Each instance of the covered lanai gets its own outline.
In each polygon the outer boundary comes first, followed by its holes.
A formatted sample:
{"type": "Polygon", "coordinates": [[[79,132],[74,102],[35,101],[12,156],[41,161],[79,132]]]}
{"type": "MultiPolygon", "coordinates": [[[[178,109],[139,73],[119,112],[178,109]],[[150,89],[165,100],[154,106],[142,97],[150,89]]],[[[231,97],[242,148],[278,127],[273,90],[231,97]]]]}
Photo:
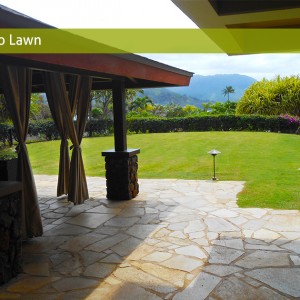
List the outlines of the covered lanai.
{"type": "MultiPolygon", "coordinates": [[[[41,236],[43,232],[35,185],[26,146],[26,140],[29,118],[30,96],[32,92],[45,92],[47,97],[53,118],[57,126],[61,139],[59,174],[57,196],[67,194],[69,201],[79,205],[89,198],[80,146],[87,118],[89,99],[91,90],[111,89],[113,94],[114,132],[115,148],[102,154],[106,156],[107,194],[108,199],[130,199],[136,196],[138,192],[137,163],[137,155],[140,149],[127,149],[125,107],[125,89],[132,88],[139,88],[177,86],[184,86],[189,84],[192,73],[166,65],[132,54],[4,54],[0,54],[1,75],[0,88],[5,97],[10,114],[13,121],[18,139],[19,179],[22,184],[22,238],[41,236]],[[71,140],[72,157],[70,163],[68,139],[71,140]],[[76,125],[73,121],[75,115],[77,119],[76,125]]],[[[48,25],[0,5],[0,27],[5,28],[51,28],[48,25]]]]}

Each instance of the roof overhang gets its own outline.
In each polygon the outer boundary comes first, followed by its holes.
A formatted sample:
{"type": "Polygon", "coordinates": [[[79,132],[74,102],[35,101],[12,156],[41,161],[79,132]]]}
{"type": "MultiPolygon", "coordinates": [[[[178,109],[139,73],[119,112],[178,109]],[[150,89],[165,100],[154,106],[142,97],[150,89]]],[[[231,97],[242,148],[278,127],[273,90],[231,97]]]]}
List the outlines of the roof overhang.
{"type": "MultiPolygon", "coordinates": [[[[172,2],[180,8],[199,28],[206,29],[234,29],[258,29],[279,29],[300,28],[300,0],[172,0],[172,2]]],[[[243,45],[243,39],[246,36],[232,34],[233,41],[239,45],[243,45]]],[[[216,39],[215,40],[212,34],[211,38],[222,48],[222,43],[216,39]]],[[[274,52],[277,52],[278,48],[274,45],[274,52]]],[[[291,47],[291,51],[296,50],[291,47]]],[[[281,46],[279,41],[277,45],[281,46]]]]}
{"type": "Polygon", "coordinates": [[[300,0],[217,0],[172,0],[183,12],[201,28],[284,28],[300,28],[300,0]]]}
{"type": "Polygon", "coordinates": [[[183,86],[189,85],[190,79],[193,74],[189,72],[159,63],[143,57],[131,54],[62,54],[16,54],[12,55],[0,55],[0,62],[5,64],[20,65],[29,67],[33,69],[33,92],[41,92],[44,90],[43,85],[42,71],[58,71],[67,74],[75,74],[88,75],[93,77],[93,89],[111,89],[113,79],[123,79],[125,83],[125,88],[143,88],[160,87],[183,86]]]}
{"type": "MultiPolygon", "coordinates": [[[[33,91],[40,92],[44,91],[42,76],[42,71],[58,71],[67,74],[81,74],[88,75],[93,77],[93,89],[110,89],[112,85],[112,81],[116,79],[120,79],[124,80],[126,88],[170,87],[171,86],[188,86],[193,73],[176,68],[133,54],[4,54],[0,54],[0,63],[26,66],[33,69],[33,91]]],[[[0,5],[0,28],[52,28],[51,26],[12,10],[4,6],[0,5]]]]}

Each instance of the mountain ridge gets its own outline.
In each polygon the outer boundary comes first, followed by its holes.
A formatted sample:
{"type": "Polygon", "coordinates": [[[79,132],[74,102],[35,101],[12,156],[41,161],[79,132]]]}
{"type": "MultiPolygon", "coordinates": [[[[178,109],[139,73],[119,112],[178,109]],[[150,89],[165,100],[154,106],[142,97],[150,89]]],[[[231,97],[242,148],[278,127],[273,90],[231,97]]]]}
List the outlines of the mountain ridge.
{"type": "Polygon", "coordinates": [[[154,103],[158,104],[165,105],[171,102],[183,106],[188,105],[194,105],[201,108],[203,102],[225,102],[228,98],[224,96],[222,91],[227,86],[232,86],[236,92],[229,95],[230,101],[237,101],[242,97],[246,89],[257,80],[249,76],[237,74],[218,74],[216,75],[210,75],[206,76],[200,75],[194,75],[191,79],[190,85],[187,87],[179,87],[157,88],[145,89],[144,94],[152,99],[154,103]]]}

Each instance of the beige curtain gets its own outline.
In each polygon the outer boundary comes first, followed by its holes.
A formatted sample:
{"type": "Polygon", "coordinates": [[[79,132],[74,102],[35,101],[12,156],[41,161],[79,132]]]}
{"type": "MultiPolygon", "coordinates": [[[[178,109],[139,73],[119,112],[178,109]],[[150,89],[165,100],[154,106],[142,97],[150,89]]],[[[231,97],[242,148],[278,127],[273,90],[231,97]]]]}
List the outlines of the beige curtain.
{"type": "Polygon", "coordinates": [[[47,86],[47,90],[51,89],[51,96],[48,100],[52,101],[63,117],[63,127],[70,139],[73,145],[72,145],[71,149],[73,149],[70,167],[68,190],[68,199],[76,204],[80,204],[89,198],[81,150],[80,146],[87,118],[89,102],[88,100],[90,95],[92,81],[90,77],[84,76],[77,76],[72,78],[72,82],[69,88],[70,90],[68,97],[65,80],[63,74],[54,72],[49,72],[45,74],[45,81],[47,86]],[[77,112],[77,117],[76,128],[73,119],[75,109],[77,112]]]}
{"type": "Polygon", "coordinates": [[[57,196],[62,196],[60,195],[68,194],[69,170],[70,166],[70,162],[68,144],[68,133],[64,125],[64,115],[59,107],[56,103],[56,101],[64,101],[61,99],[55,97],[62,97],[62,95],[58,96],[55,91],[56,87],[51,85],[54,83],[46,78],[48,78],[48,73],[44,73],[44,78],[46,90],[46,95],[53,119],[55,123],[61,138],[60,152],[59,167],[58,181],[57,188],[57,196]]]}
{"type": "Polygon", "coordinates": [[[22,239],[39,236],[43,235],[43,230],[37,195],[35,183],[30,163],[26,145],[25,143],[28,129],[30,106],[32,75],[32,71],[24,67],[9,66],[1,65],[1,79],[5,98],[10,115],[13,121],[18,141],[18,178],[22,183],[23,190],[22,193],[22,239]]]}
{"type": "MultiPolygon", "coordinates": [[[[66,195],[68,194],[69,175],[70,165],[70,161],[68,143],[68,135],[67,128],[64,127],[64,116],[60,108],[56,104],[55,100],[57,95],[55,95],[55,87],[51,86],[54,82],[47,80],[47,76],[44,72],[44,82],[49,84],[45,84],[48,103],[51,111],[52,116],[57,128],[60,135],[61,140],[60,151],[59,168],[57,190],[57,196],[66,195]]],[[[69,88],[68,97],[70,105],[72,120],[76,112],[77,98],[79,90],[77,82],[79,77],[75,75],[71,77],[69,88]]]]}
{"type": "Polygon", "coordinates": [[[70,167],[69,194],[69,199],[75,203],[73,204],[78,204],[83,203],[83,201],[89,198],[85,173],[82,157],[81,147],[80,145],[82,140],[87,119],[88,115],[88,111],[90,102],[89,102],[92,83],[92,79],[87,76],[82,76],[77,78],[76,82],[77,90],[75,98],[76,99],[75,103],[77,103],[77,118],[76,127],[73,126],[74,130],[70,130],[70,138],[73,144],[73,149],[70,167]]]}
{"type": "Polygon", "coordinates": [[[70,105],[71,113],[73,119],[75,115],[77,107],[78,97],[80,91],[81,85],[80,87],[81,76],[75,75],[71,75],[68,91],[68,97],[70,105]]]}

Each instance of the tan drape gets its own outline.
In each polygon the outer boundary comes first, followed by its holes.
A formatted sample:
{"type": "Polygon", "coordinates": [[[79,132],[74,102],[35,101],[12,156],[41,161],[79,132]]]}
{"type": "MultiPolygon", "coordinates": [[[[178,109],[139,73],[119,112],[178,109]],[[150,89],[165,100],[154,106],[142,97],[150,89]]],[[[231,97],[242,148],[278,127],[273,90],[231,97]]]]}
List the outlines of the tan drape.
{"type": "Polygon", "coordinates": [[[68,92],[68,97],[70,105],[71,113],[73,119],[75,115],[77,107],[78,97],[80,91],[81,85],[80,87],[81,76],[75,75],[71,75],[68,92]]]}
{"type": "Polygon", "coordinates": [[[35,183],[30,163],[26,145],[26,139],[28,128],[30,108],[31,89],[32,77],[32,71],[23,67],[9,66],[1,65],[1,78],[4,94],[9,112],[12,119],[18,140],[18,144],[17,148],[18,152],[18,178],[22,183],[23,190],[22,193],[22,239],[39,236],[43,235],[43,230],[38,200],[35,183]]]}
{"type": "Polygon", "coordinates": [[[45,74],[45,82],[48,87],[47,90],[51,89],[51,96],[52,100],[48,99],[48,101],[52,101],[56,108],[60,110],[63,120],[64,129],[69,137],[73,145],[72,145],[71,149],[73,149],[70,167],[68,190],[68,199],[76,204],[82,203],[89,198],[80,144],[82,139],[87,118],[91,85],[92,82],[90,77],[84,76],[78,76],[72,79],[72,83],[70,86],[69,98],[66,89],[65,79],[62,73],[49,72],[45,74]],[[75,108],[77,106],[77,117],[76,128],[73,121],[73,119],[75,108]]]}
{"type": "MultiPolygon", "coordinates": [[[[59,167],[58,181],[57,188],[57,196],[62,196],[60,195],[68,194],[69,170],[70,166],[70,162],[68,144],[68,133],[64,125],[64,116],[60,108],[56,103],[55,100],[57,96],[55,92],[55,86],[52,86],[52,81],[47,80],[47,72],[44,79],[46,90],[46,94],[51,113],[61,138],[60,152],[59,167]]],[[[58,98],[57,100],[61,101],[58,98]]]]}
{"type": "MultiPolygon", "coordinates": [[[[55,100],[55,94],[52,93],[56,88],[51,86],[52,82],[48,80],[44,72],[44,82],[49,84],[45,84],[48,102],[52,116],[58,130],[61,139],[60,150],[59,168],[57,190],[57,197],[68,193],[70,162],[68,143],[68,135],[67,128],[64,127],[64,116],[60,108],[56,105],[55,100]]],[[[71,77],[69,88],[68,97],[70,105],[72,120],[76,112],[77,98],[79,90],[77,82],[79,77],[75,75],[71,77]]]]}
{"type": "Polygon", "coordinates": [[[76,94],[77,112],[77,118],[76,127],[74,127],[74,123],[72,122],[73,127],[70,131],[70,138],[73,145],[73,149],[70,167],[69,194],[69,200],[74,202],[74,204],[78,204],[83,203],[83,201],[89,198],[85,173],[82,157],[81,147],[80,146],[83,136],[88,114],[90,94],[91,90],[92,82],[91,78],[87,76],[78,77],[77,85],[78,89],[76,94]]]}

